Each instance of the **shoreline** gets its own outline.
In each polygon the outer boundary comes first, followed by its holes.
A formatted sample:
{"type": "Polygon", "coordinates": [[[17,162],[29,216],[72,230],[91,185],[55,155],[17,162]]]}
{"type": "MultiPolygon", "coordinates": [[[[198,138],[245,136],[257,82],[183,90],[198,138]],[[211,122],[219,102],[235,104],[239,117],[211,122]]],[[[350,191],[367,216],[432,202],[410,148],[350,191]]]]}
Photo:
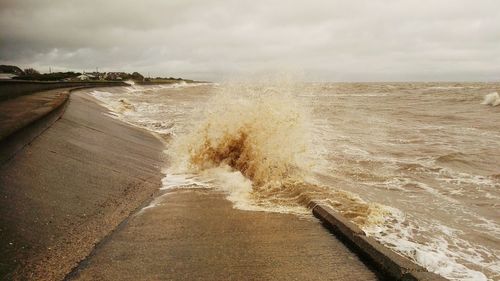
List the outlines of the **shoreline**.
{"type": "MultiPolygon", "coordinates": [[[[392,276],[396,279],[407,278],[416,278],[417,274],[421,278],[431,278],[443,280],[438,274],[426,272],[428,271],[415,262],[410,260],[412,257],[406,257],[403,255],[382,245],[378,242],[364,237],[366,235],[358,235],[360,234],[355,232],[356,236],[352,235],[351,236],[357,239],[343,240],[352,246],[352,250],[365,257],[377,265],[380,270],[387,271],[388,275],[392,276]],[[369,242],[361,245],[359,241],[363,242],[366,240],[369,242]],[[380,250],[378,249],[388,248],[384,250],[380,250]],[[375,248],[375,251],[370,250],[375,248]]],[[[122,112],[120,106],[113,104],[112,100],[109,100],[107,104],[105,98],[102,104],[106,104],[110,108],[115,110],[118,112],[122,112]]],[[[130,119],[124,115],[118,114],[120,120],[124,119],[133,124],[134,122],[134,118],[130,119]]],[[[115,93],[110,96],[116,99],[124,97],[134,98],[128,95],[122,96],[115,93]]],[[[132,100],[126,102],[133,104],[136,103],[141,99],[132,100]]],[[[172,107],[175,103],[175,101],[169,101],[172,107]]],[[[342,236],[335,233],[340,240],[342,236]]],[[[157,120],[169,120],[164,118],[165,119],[154,119],[157,120]]],[[[333,227],[326,225],[330,229],[333,227]]],[[[339,216],[339,214],[335,214],[334,216],[339,216]]],[[[152,128],[153,132],[156,128],[152,128]]],[[[138,124],[142,124],[140,121],[138,124]]]]}
{"type": "MultiPolygon", "coordinates": [[[[23,239],[32,235],[34,239],[9,244],[21,245],[17,252],[6,251],[7,255],[1,259],[21,257],[16,269],[6,277],[12,279],[40,278],[57,280],[78,278],[82,272],[88,276],[87,268],[105,278],[101,270],[111,270],[112,265],[99,269],[101,262],[95,262],[115,250],[109,245],[136,221],[141,221],[135,217],[142,213],[144,205],[163,196],[159,190],[163,176],[161,170],[165,162],[162,158],[165,142],[155,133],[104,114],[109,111],[87,92],[76,89],[72,94],[69,101],[65,104],[68,108],[62,117],[10,161],[8,166],[0,168],[0,185],[8,188],[0,189],[0,193],[16,196],[11,184],[26,188],[34,194],[22,194],[7,206],[8,196],[0,197],[0,212],[12,207],[21,214],[7,213],[7,218],[0,218],[0,226],[2,230],[2,241],[6,241],[5,228],[23,239]],[[32,178],[24,173],[32,169],[39,170],[41,158],[52,155],[55,165],[61,167],[57,171],[44,169],[32,178]],[[68,211],[83,201],[83,205],[70,212],[73,219],[66,217],[45,221],[45,230],[39,231],[36,226],[45,219],[37,214],[40,210],[52,218],[59,216],[53,212],[68,211]],[[88,194],[87,185],[90,177],[94,182],[94,194],[88,194]],[[74,176],[75,171],[87,175],[79,180],[67,178],[74,176]],[[44,192],[62,193],[50,198],[44,198],[44,192]],[[10,176],[14,172],[21,177],[21,183],[10,176]],[[118,158],[135,163],[131,165],[124,165],[118,158]],[[19,216],[24,225],[15,225],[19,216]],[[108,169],[112,174],[103,173],[102,169],[108,169]],[[65,187],[68,182],[76,186],[65,187]],[[106,156],[117,157],[110,161],[106,156]],[[35,205],[39,210],[29,210],[35,205]],[[105,202],[95,205],[96,200],[105,202]],[[32,183],[43,182],[41,186],[32,183]],[[60,163],[70,162],[69,166],[60,163]],[[18,198],[27,195],[31,198],[18,198]],[[85,211],[96,211],[90,214],[85,211]]],[[[317,226],[309,225],[315,229],[322,224],[324,232],[336,234],[328,239],[344,242],[348,249],[340,248],[346,254],[369,261],[365,266],[370,271],[376,270],[399,280],[447,280],[393,255],[396,253],[375,242],[362,246],[348,236],[358,238],[359,234],[338,214],[327,211],[318,217],[316,210],[319,206],[310,201],[309,207],[322,223],[316,222],[317,226]],[[335,222],[327,217],[340,217],[335,222]],[[346,235],[346,230],[355,233],[346,235]]],[[[305,224],[295,222],[290,215],[255,212],[245,215],[259,222],[264,217],[276,217],[277,221],[288,222],[303,228],[305,224]]],[[[183,205],[181,210],[177,203],[173,211],[184,212],[182,208],[191,210],[195,201],[183,205]]],[[[327,243],[326,240],[310,241],[302,237],[302,244],[327,243]]],[[[227,214],[236,218],[240,212],[233,209],[227,214]]],[[[197,222],[208,227],[215,218],[211,217],[208,222],[197,222]]],[[[160,229],[167,226],[158,223],[160,229]]],[[[180,190],[170,191],[175,195],[180,190]]],[[[217,197],[210,202],[219,202],[217,197]]],[[[197,244],[196,240],[187,245],[197,244]]],[[[165,212],[161,209],[152,212],[165,212]]],[[[334,249],[327,249],[325,254],[334,249]]],[[[129,237],[133,243],[134,236],[129,237]]],[[[7,239],[15,239],[13,235],[7,239]]],[[[7,264],[3,259],[0,263],[7,264]]],[[[297,264],[307,264],[303,261],[297,264]]],[[[345,270],[353,264],[346,266],[345,270]]]]}

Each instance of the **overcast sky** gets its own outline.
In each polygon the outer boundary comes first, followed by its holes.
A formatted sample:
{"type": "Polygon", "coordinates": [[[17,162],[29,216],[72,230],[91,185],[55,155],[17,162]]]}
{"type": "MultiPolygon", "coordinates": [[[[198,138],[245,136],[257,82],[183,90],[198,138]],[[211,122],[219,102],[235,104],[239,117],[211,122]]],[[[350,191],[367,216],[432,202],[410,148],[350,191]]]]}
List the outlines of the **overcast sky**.
{"type": "Polygon", "coordinates": [[[240,77],[285,72],[299,73],[308,81],[420,81],[425,80],[464,81],[500,81],[500,0],[362,0],[340,1],[336,0],[278,1],[267,0],[239,1],[222,0],[216,1],[162,0],[141,1],[118,0],[114,1],[74,0],[0,0],[0,64],[14,64],[23,67],[33,66],[45,73],[50,65],[53,70],[91,71],[98,67],[100,71],[138,71],[144,74],[181,77],[218,81],[240,77]]]}

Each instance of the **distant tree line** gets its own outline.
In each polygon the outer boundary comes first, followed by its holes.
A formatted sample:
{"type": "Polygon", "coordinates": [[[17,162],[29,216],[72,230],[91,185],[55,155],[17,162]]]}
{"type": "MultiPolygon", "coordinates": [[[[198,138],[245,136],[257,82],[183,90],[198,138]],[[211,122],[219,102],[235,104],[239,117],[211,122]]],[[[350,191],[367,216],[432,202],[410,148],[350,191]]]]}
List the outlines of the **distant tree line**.
{"type": "Polygon", "coordinates": [[[17,76],[16,79],[23,80],[27,80],[48,81],[58,81],[76,77],[82,74],[78,72],[67,71],[69,72],[60,72],[46,73],[42,74],[38,71],[32,68],[28,68],[24,70],[24,74],[22,75],[17,76]]]}
{"type": "Polygon", "coordinates": [[[20,68],[16,66],[8,65],[0,65],[0,73],[8,73],[18,75],[23,75],[24,73],[24,71],[20,68]]]}
{"type": "Polygon", "coordinates": [[[132,80],[137,81],[156,81],[160,82],[165,81],[165,82],[172,81],[170,82],[181,81],[192,82],[192,80],[171,77],[167,78],[160,77],[152,78],[146,78],[138,72],[129,73],[121,72],[93,72],[83,73],[70,71],[64,72],[41,73],[33,68],[27,68],[23,70],[17,66],[9,65],[0,65],[0,73],[8,73],[14,75],[13,79],[24,80],[49,81],[67,81],[90,80],[120,81],[132,80]]]}

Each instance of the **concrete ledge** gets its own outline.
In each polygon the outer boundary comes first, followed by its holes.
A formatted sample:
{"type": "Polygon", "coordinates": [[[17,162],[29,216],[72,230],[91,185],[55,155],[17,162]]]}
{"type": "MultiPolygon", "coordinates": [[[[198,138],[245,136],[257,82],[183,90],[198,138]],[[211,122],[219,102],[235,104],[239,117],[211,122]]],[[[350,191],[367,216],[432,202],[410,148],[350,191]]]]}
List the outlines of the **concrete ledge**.
{"type": "Polygon", "coordinates": [[[96,243],[105,237],[138,206],[151,197],[161,185],[164,146],[161,141],[146,131],[127,124],[106,115],[107,110],[98,104],[84,92],[72,92],[61,117],[58,111],[50,113],[57,121],[50,123],[45,116],[43,122],[37,121],[32,124],[42,124],[42,132],[32,140],[19,138],[22,131],[32,136],[33,127],[27,127],[16,133],[15,142],[20,143],[30,142],[0,167],[0,280],[62,280],[73,267],[90,253],[96,243]]]}
{"type": "Polygon", "coordinates": [[[367,257],[375,263],[380,268],[391,276],[397,278],[398,280],[402,279],[403,275],[409,272],[426,272],[426,269],[414,263],[408,259],[392,251],[381,244],[371,237],[369,237],[362,235],[354,235],[354,239],[352,241],[363,253],[367,257]]]}
{"type": "MultiPolygon", "coordinates": [[[[32,141],[61,117],[67,104],[69,98],[69,94],[73,91],[88,88],[110,87],[121,86],[129,86],[127,83],[118,82],[80,83],[80,86],[70,86],[74,84],[78,85],[78,82],[71,83],[67,82],[52,83],[50,82],[39,82],[21,81],[21,84],[35,85],[35,89],[37,84],[48,85],[49,89],[56,84],[55,89],[58,89],[61,84],[67,88],[61,88],[61,92],[66,94],[53,100],[52,108],[47,111],[43,110],[39,112],[39,116],[35,116],[31,119],[27,120],[21,120],[15,124],[14,128],[8,128],[7,132],[0,133],[0,166],[5,163],[24,147],[32,141]]],[[[5,90],[3,86],[9,82],[13,85],[17,85],[19,81],[0,82],[0,90],[5,90]]],[[[23,92],[19,95],[34,94],[31,92],[23,92]]],[[[0,102],[3,100],[1,96],[6,93],[1,91],[0,102]]],[[[30,86],[28,89],[32,89],[30,86]]]]}
{"type": "Polygon", "coordinates": [[[320,218],[324,222],[325,222],[330,226],[336,231],[347,237],[348,237],[352,240],[354,235],[365,235],[365,232],[358,227],[347,219],[332,209],[324,205],[316,204],[312,210],[315,217],[320,218]]]}
{"type": "Polygon", "coordinates": [[[447,280],[439,275],[429,272],[423,267],[418,265],[407,258],[400,255],[386,247],[371,237],[367,237],[363,230],[362,230],[339,213],[324,205],[311,201],[308,205],[312,210],[313,215],[319,219],[330,229],[337,235],[345,239],[347,243],[354,247],[358,251],[360,255],[364,257],[374,264],[382,273],[395,280],[414,281],[442,281],[447,280]]]}
{"type": "Polygon", "coordinates": [[[19,151],[23,148],[60,118],[63,113],[68,102],[69,92],[60,99],[56,100],[53,108],[49,111],[36,117],[36,118],[27,122],[14,130],[6,133],[9,134],[0,139],[0,166],[7,162],[19,151]]]}
{"type": "Polygon", "coordinates": [[[130,86],[129,84],[122,82],[114,82],[110,81],[102,82],[58,82],[36,81],[12,80],[0,80],[0,101],[15,98],[24,95],[42,91],[60,88],[85,87],[98,87],[121,86],[130,86]]]}
{"type": "Polygon", "coordinates": [[[434,273],[428,272],[410,272],[412,273],[407,273],[403,276],[402,280],[405,281],[447,281],[448,279],[434,273]]]}
{"type": "Polygon", "coordinates": [[[144,86],[153,85],[165,85],[174,84],[182,82],[183,81],[165,81],[161,82],[149,81],[136,81],[135,84],[138,85],[144,86]]]}

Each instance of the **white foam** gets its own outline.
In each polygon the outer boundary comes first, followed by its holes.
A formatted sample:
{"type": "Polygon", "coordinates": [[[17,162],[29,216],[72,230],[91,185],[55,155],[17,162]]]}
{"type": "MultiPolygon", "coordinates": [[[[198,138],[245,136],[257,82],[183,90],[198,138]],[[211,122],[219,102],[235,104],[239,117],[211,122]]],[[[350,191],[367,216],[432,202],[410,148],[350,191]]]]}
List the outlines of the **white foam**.
{"type": "MultiPolygon", "coordinates": [[[[469,268],[463,265],[463,260],[482,267],[489,263],[484,261],[483,257],[487,251],[479,246],[473,245],[457,236],[461,231],[445,226],[439,222],[431,220],[419,220],[413,217],[409,217],[400,211],[394,208],[388,208],[392,211],[391,215],[394,220],[388,225],[379,226],[375,228],[364,229],[368,235],[372,236],[385,245],[402,254],[410,258],[430,271],[441,275],[451,280],[484,281],[488,280],[486,276],[481,272],[469,268]],[[425,243],[418,243],[413,240],[423,233],[433,233],[432,237],[425,235],[430,240],[425,243]],[[465,247],[468,251],[457,251],[457,245],[461,248],[465,247]]],[[[490,267],[496,266],[491,263],[490,267]]]]}
{"type": "Polygon", "coordinates": [[[500,97],[498,93],[496,92],[492,92],[492,93],[485,95],[484,99],[482,103],[483,105],[487,105],[496,106],[500,104],[500,97]]]}
{"type": "Polygon", "coordinates": [[[157,197],[149,204],[145,207],[144,207],[136,214],[139,215],[146,210],[157,207],[162,205],[161,202],[165,196],[168,196],[168,193],[157,197]]]}
{"type": "Polygon", "coordinates": [[[258,206],[251,203],[252,182],[243,176],[240,171],[235,171],[227,165],[209,169],[203,171],[202,174],[207,180],[213,180],[215,183],[213,187],[227,194],[227,199],[232,202],[235,208],[245,210],[259,210],[258,206]]]}
{"type": "Polygon", "coordinates": [[[159,190],[169,190],[169,189],[186,187],[193,188],[205,188],[209,187],[209,181],[202,181],[197,178],[196,179],[196,175],[190,174],[167,174],[162,180],[162,186],[159,190]]]}
{"type": "Polygon", "coordinates": [[[462,89],[465,87],[461,86],[432,86],[427,88],[428,89],[434,89],[443,90],[458,89],[462,89]]]}
{"type": "Polygon", "coordinates": [[[345,94],[341,93],[338,93],[334,94],[327,94],[319,95],[318,97],[359,97],[384,97],[389,95],[386,93],[353,93],[345,94]]]}

